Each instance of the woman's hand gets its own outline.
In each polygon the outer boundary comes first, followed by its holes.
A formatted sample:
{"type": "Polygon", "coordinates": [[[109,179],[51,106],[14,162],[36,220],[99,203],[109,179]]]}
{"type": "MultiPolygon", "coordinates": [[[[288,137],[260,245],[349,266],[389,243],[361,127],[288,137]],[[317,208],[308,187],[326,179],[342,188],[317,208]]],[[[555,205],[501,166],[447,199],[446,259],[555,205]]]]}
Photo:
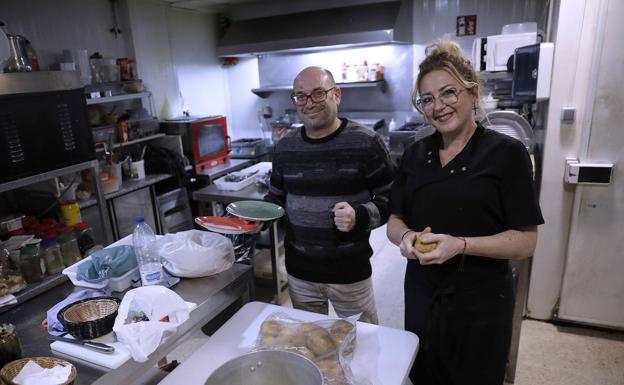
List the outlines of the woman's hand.
{"type": "Polygon", "coordinates": [[[430,228],[428,228],[423,231],[421,242],[426,244],[431,243],[437,243],[437,247],[432,251],[426,253],[422,253],[415,249],[413,249],[415,255],[418,259],[421,265],[441,264],[455,256],[462,253],[464,249],[464,242],[462,239],[445,234],[438,234],[430,233],[424,234],[430,228]]]}
{"type": "Polygon", "coordinates": [[[417,254],[418,252],[415,247],[415,244],[418,237],[425,233],[431,233],[431,227],[427,227],[420,232],[421,233],[411,230],[406,230],[399,246],[402,255],[408,259],[416,259],[418,258],[417,254]]]}

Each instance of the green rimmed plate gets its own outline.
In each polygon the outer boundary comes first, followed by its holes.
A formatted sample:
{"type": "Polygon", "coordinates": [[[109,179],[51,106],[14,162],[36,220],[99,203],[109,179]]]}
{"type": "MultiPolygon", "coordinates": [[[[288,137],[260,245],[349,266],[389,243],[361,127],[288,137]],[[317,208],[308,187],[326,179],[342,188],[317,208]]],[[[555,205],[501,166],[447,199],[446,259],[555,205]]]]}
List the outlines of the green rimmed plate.
{"type": "Polygon", "coordinates": [[[285,214],[285,210],[281,206],[268,202],[247,200],[249,201],[240,201],[231,203],[226,207],[226,211],[232,215],[245,219],[255,221],[267,221],[276,219],[281,217],[285,214]]]}

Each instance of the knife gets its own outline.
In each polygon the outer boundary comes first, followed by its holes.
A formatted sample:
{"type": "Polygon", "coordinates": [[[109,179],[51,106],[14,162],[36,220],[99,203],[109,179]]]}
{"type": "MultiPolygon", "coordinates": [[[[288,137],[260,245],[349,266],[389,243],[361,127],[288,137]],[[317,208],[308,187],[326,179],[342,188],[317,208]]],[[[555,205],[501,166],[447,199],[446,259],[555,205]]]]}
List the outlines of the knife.
{"type": "Polygon", "coordinates": [[[104,353],[113,353],[116,349],[112,346],[102,343],[85,340],[72,339],[70,338],[48,335],[48,340],[53,340],[71,343],[84,346],[91,349],[104,353]]]}

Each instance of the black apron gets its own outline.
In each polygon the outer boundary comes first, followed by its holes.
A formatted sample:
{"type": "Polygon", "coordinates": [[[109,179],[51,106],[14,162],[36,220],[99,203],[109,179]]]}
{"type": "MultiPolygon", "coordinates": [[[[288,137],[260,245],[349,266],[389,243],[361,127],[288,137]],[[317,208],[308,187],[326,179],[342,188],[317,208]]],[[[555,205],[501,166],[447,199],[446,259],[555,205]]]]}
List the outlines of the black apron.
{"type": "Polygon", "coordinates": [[[471,268],[465,268],[440,280],[432,280],[425,267],[417,265],[419,261],[408,261],[405,280],[405,327],[420,337],[420,348],[410,374],[411,381],[416,385],[470,385],[502,385],[510,346],[514,300],[510,269],[493,271],[471,268]]]}

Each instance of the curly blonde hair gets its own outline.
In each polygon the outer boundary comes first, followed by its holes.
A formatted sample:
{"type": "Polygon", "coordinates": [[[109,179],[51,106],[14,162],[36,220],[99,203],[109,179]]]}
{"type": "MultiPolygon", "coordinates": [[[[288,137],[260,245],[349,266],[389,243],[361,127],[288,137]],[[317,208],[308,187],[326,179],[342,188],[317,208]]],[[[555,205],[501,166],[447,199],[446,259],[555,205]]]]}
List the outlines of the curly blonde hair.
{"type": "Polygon", "coordinates": [[[432,44],[426,47],[425,51],[426,57],[419,65],[419,73],[412,94],[412,104],[420,111],[417,105],[418,96],[421,82],[424,76],[433,71],[439,70],[443,70],[447,72],[468,90],[471,90],[476,99],[477,107],[479,102],[480,89],[479,82],[479,76],[470,61],[464,57],[461,47],[446,36],[437,40],[432,44]]]}

